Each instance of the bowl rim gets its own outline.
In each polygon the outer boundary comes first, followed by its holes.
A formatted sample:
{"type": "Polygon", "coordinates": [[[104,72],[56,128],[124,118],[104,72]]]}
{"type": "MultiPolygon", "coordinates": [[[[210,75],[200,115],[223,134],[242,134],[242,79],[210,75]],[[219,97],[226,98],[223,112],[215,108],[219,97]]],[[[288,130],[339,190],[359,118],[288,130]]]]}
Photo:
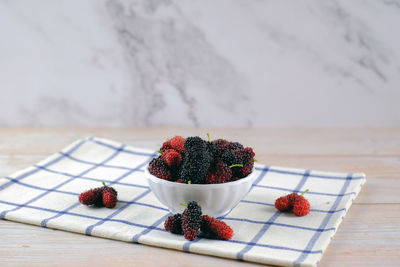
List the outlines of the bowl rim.
{"type": "Polygon", "coordinates": [[[167,185],[172,185],[186,187],[190,187],[194,188],[199,187],[199,188],[212,187],[216,187],[216,188],[224,186],[224,187],[231,186],[237,186],[244,183],[248,182],[248,181],[253,179],[256,177],[255,172],[255,166],[253,166],[252,172],[247,176],[236,181],[229,182],[225,183],[213,184],[191,184],[179,183],[162,179],[159,178],[150,173],[149,168],[148,169],[149,165],[148,163],[145,167],[145,170],[146,178],[155,182],[155,183],[159,183],[167,185]]]}

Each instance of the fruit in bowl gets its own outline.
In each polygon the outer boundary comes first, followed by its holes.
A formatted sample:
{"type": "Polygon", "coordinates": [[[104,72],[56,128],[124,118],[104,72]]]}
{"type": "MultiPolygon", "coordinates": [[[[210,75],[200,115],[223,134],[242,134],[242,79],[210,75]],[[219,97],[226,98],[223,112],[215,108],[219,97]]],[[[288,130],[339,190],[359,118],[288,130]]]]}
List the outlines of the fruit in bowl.
{"type": "Polygon", "coordinates": [[[212,141],[206,141],[197,136],[185,138],[176,135],[175,137],[164,142],[159,151],[161,155],[151,161],[145,171],[146,176],[150,187],[160,202],[167,206],[172,213],[182,212],[185,209],[179,204],[195,201],[202,207],[205,213],[211,216],[219,216],[224,215],[237,205],[245,196],[249,191],[256,177],[254,170],[254,153],[251,147],[244,147],[240,143],[227,141],[223,139],[219,139],[212,141]]]}

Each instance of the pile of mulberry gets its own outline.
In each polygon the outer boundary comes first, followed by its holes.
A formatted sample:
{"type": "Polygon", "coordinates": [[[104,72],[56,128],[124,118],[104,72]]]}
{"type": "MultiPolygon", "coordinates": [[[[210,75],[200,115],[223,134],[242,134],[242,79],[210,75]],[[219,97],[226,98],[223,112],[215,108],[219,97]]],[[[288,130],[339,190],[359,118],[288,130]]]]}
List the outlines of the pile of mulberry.
{"type": "Polygon", "coordinates": [[[159,150],[160,156],[152,160],[149,165],[149,172],[161,179],[179,183],[202,184],[209,184],[224,183],[236,181],[247,176],[252,172],[254,164],[254,153],[251,147],[245,147],[241,144],[237,142],[231,142],[224,139],[219,139],[211,141],[207,141],[197,136],[185,138],[180,136],[176,136],[164,142],[159,150]]]}
{"type": "Polygon", "coordinates": [[[170,216],[165,220],[164,224],[164,228],[169,232],[176,234],[184,235],[185,239],[192,241],[198,236],[214,239],[222,239],[226,240],[230,239],[233,235],[233,229],[224,222],[216,219],[207,215],[202,215],[201,207],[194,201],[187,203],[187,207],[182,214],[178,213],[170,216]]]}
{"type": "Polygon", "coordinates": [[[101,206],[109,208],[113,208],[115,207],[118,200],[117,199],[117,191],[112,187],[107,186],[103,181],[103,186],[92,189],[89,190],[80,194],[79,199],[80,203],[89,206],[93,205],[94,206],[101,206]]]}

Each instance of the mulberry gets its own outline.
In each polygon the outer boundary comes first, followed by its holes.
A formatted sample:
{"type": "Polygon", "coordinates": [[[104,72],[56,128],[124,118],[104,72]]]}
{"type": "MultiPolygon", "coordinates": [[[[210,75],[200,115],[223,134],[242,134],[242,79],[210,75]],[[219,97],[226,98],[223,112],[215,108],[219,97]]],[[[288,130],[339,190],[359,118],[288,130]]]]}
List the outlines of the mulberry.
{"type": "Polygon", "coordinates": [[[232,176],[232,172],[230,167],[221,160],[218,159],[217,162],[216,166],[216,170],[215,175],[217,178],[218,183],[230,182],[229,181],[232,176]]]}
{"type": "Polygon", "coordinates": [[[157,157],[159,158],[154,158],[149,164],[149,169],[150,173],[156,176],[161,179],[167,180],[171,180],[172,178],[171,172],[168,168],[167,164],[163,161],[161,157],[157,157]]]}
{"type": "Polygon", "coordinates": [[[181,153],[183,153],[185,152],[185,148],[184,145],[185,139],[183,137],[179,136],[176,136],[170,140],[169,141],[171,148],[176,150],[177,151],[181,153]]]}
{"type": "Polygon", "coordinates": [[[201,225],[202,219],[202,214],[201,207],[194,201],[187,203],[187,207],[184,211],[182,215],[182,228],[184,235],[187,240],[193,240],[198,236],[201,225]]]}
{"type": "Polygon", "coordinates": [[[108,186],[103,182],[104,186],[92,189],[80,194],[79,199],[79,200],[82,204],[87,205],[104,206],[108,208],[114,208],[117,202],[117,191],[113,188],[108,186]]]}
{"type": "Polygon", "coordinates": [[[80,203],[84,204],[85,205],[92,205],[101,206],[103,205],[102,200],[103,187],[99,187],[97,188],[91,189],[87,191],[80,194],[79,199],[80,203]]]}
{"type": "Polygon", "coordinates": [[[212,168],[212,170],[208,172],[205,178],[205,183],[208,184],[215,184],[229,182],[232,176],[232,172],[228,165],[223,162],[222,160],[218,159],[217,158],[214,168],[212,168]]]}
{"type": "Polygon", "coordinates": [[[103,187],[103,192],[102,199],[104,206],[108,208],[113,208],[116,206],[117,200],[117,192],[114,188],[106,186],[103,187]]]}
{"type": "Polygon", "coordinates": [[[243,147],[240,143],[236,142],[230,142],[224,139],[218,139],[211,142],[213,143],[213,144],[216,148],[219,156],[228,151],[233,150],[242,149],[243,147]]]}
{"type": "Polygon", "coordinates": [[[184,144],[185,140],[183,137],[179,136],[176,136],[171,139],[163,143],[163,144],[160,150],[163,151],[167,150],[168,149],[173,149],[179,152],[180,153],[184,153],[185,151],[185,149],[184,144]]]}
{"type": "Polygon", "coordinates": [[[183,160],[181,174],[181,179],[186,183],[190,181],[193,184],[200,184],[204,183],[204,179],[209,169],[211,164],[209,155],[207,149],[206,141],[203,140],[199,137],[188,137],[185,141],[184,145],[186,150],[183,160]]]}
{"type": "Polygon", "coordinates": [[[292,206],[292,202],[289,200],[288,196],[283,196],[276,199],[275,204],[276,209],[277,209],[282,212],[284,211],[288,211],[292,206]]]}
{"type": "Polygon", "coordinates": [[[205,178],[205,184],[214,184],[218,183],[216,177],[214,173],[209,172],[209,174],[208,172],[205,178]]]}
{"type": "Polygon", "coordinates": [[[216,219],[207,215],[203,215],[202,217],[201,232],[207,237],[211,238],[228,240],[233,236],[233,232],[232,228],[228,226],[225,222],[216,219]]]}
{"type": "Polygon", "coordinates": [[[168,149],[164,151],[164,152],[161,156],[162,159],[166,162],[168,166],[172,167],[173,166],[177,166],[181,164],[182,162],[182,157],[180,153],[173,149],[168,149]]]}
{"type": "Polygon", "coordinates": [[[236,155],[235,155],[234,151],[225,151],[221,156],[221,160],[229,166],[236,164],[242,164],[242,160],[236,155]]]}
{"type": "Polygon", "coordinates": [[[177,214],[172,215],[167,218],[164,223],[164,228],[168,231],[175,234],[183,234],[182,225],[182,214],[177,213],[177,214]]]}
{"type": "Polygon", "coordinates": [[[293,205],[293,213],[297,216],[303,216],[307,215],[310,211],[310,205],[308,201],[308,200],[301,196],[301,197],[296,200],[293,205]]]}
{"type": "Polygon", "coordinates": [[[252,149],[253,148],[247,147],[246,148],[240,149],[233,152],[234,156],[233,156],[235,164],[241,164],[244,166],[242,167],[236,167],[232,170],[235,176],[237,176],[241,178],[245,177],[251,173],[254,165],[254,158],[255,154],[252,149]]]}
{"type": "Polygon", "coordinates": [[[309,191],[308,190],[304,191],[301,195],[296,194],[298,193],[294,193],[278,198],[275,202],[275,207],[280,211],[293,211],[293,213],[297,216],[303,216],[307,215],[310,211],[310,205],[307,199],[304,198],[303,194],[304,194],[309,191]]]}

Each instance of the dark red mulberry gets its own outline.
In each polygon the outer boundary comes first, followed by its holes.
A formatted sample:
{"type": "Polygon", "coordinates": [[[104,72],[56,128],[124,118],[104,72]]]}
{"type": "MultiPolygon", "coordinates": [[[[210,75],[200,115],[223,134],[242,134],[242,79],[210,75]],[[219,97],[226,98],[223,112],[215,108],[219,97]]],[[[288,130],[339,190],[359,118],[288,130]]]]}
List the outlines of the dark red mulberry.
{"type": "Polygon", "coordinates": [[[150,173],[161,179],[167,180],[171,180],[172,178],[171,172],[169,169],[167,164],[163,161],[161,157],[157,157],[159,158],[154,158],[149,164],[149,169],[150,173]]]}
{"type": "Polygon", "coordinates": [[[168,231],[175,234],[183,234],[182,225],[182,214],[177,213],[177,214],[172,215],[167,218],[164,223],[164,228],[168,231]]]}
{"type": "Polygon", "coordinates": [[[294,193],[278,198],[275,202],[275,206],[278,210],[283,211],[293,211],[293,213],[297,216],[303,216],[307,215],[310,211],[310,204],[307,199],[304,198],[303,194],[304,194],[309,191],[307,190],[300,195],[296,194],[298,193],[294,193]]]}
{"type": "Polygon", "coordinates": [[[163,143],[163,144],[160,150],[163,151],[167,150],[168,149],[173,149],[179,152],[180,153],[184,153],[185,151],[185,149],[184,144],[185,140],[183,137],[179,136],[176,136],[171,139],[163,143]]]}
{"type": "Polygon", "coordinates": [[[182,162],[182,157],[180,153],[173,149],[166,149],[161,156],[163,160],[167,163],[168,166],[177,166],[181,164],[182,162]]]}
{"type": "Polygon", "coordinates": [[[220,156],[224,153],[228,151],[240,149],[244,148],[243,147],[240,143],[236,142],[230,142],[224,139],[219,139],[212,141],[213,144],[216,148],[218,152],[219,157],[220,156]]]}
{"type": "Polygon", "coordinates": [[[181,175],[181,179],[186,183],[190,182],[193,184],[203,184],[206,175],[211,165],[210,158],[208,153],[206,141],[202,140],[200,137],[196,136],[197,137],[188,137],[185,141],[185,147],[186,151],[184,155],[182,166],[181,175]]]}
{"type": "Polygon", "coordinates": [[[225,222],[216,219],[207,215],[203,215],[202,218],[201,231],[206,237],[211,238],[228,240],[229,239],[233,236],[233,232],[232,228],[228,226],[225,222]]]}
{"type": "Polygon", "coordinates": [[[194,201],[187,203],[187,207],[184,211],[182,215],[182,229],[184,233],[185,238],[188,240],[194,240],[198,235],[200,230],[202,219],[202,214],[201,207],[194,201]]]}
{"type": "Polygon", "coordinates": [[[104,186],[103,189],[103,193],[102,200],[105,207],[109,208],[113,208],[116,206],[117,200],[117,192],[114,188],[106,186],[104,186]]]}
{"type": "Polygon", "coordinates": [[[103,181],[104,186],[92,189],[80,194],[79,199],[79,200],[82,204],[87,205],[104,206],[108,208],[114,208],[117,202],[117,191],[112,187],[107,186],[103,181]]]}
{"type": "Polygon", "coordinates": [[[79,199],[80,202],[85,205],[92,205],[101,206],[103,205],[102,198],[103,191],[103,187],[99,187],[97,188],[91,189],[87,191],[80,194],[79,199]]]}
{"type": "Polygon", "coordinates": [[[292,203],[289,199],[288,196],[283,196],[276,199],[275,204],[276,209],[283,212],[283,211],[287,211],[292,207],[292,203]]]}

